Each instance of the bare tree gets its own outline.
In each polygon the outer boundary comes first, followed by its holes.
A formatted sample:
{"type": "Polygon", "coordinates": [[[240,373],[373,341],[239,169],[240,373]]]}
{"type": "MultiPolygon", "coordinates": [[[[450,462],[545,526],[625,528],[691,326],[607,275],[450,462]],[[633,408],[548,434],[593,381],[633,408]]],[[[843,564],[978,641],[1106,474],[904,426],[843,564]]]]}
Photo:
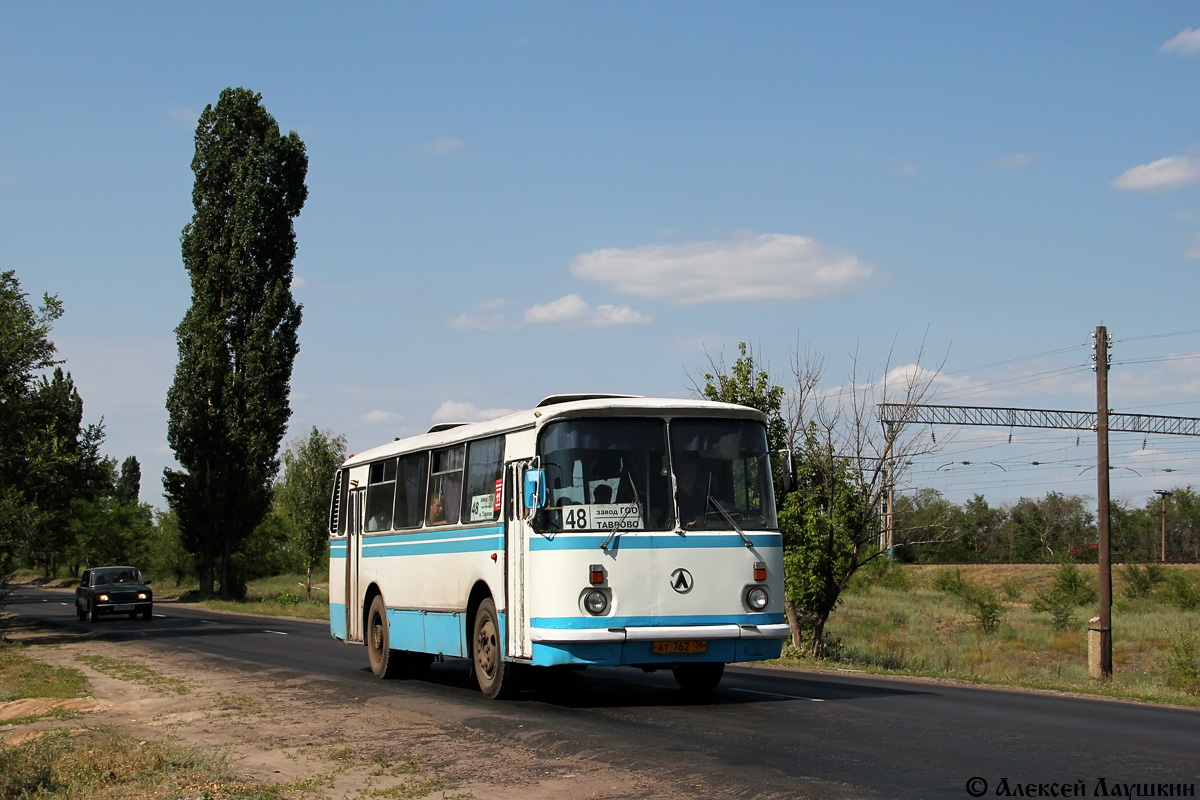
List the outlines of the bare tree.
{"type": "Polygon", "coordinates": [[[894,366],[894,344],[877,380],[871,371],[862,375],[858,353],[853,354],[848,383],[832,391],[820,391],[826,360],[807,349],[793,353],[793,388],[787,395],[792,449],[796,456],[798,488],[781,503],[780,525],[784,535],[788,598],[788,618],[794,647],[804,647],[813,658],[821,655],[825,624],[856,571],[896,547],[921,543],[919,531],[908,531],[899,537],[891,524],[893,491],[914,459],[938,449],[926,432],[909,427],[916,408],[929,400],[941,368],[925,368],[926,351],[924,341],[910,364],[894,366]],[[880,410],[883,404],[891,404],[886,422],[880,410]]]}

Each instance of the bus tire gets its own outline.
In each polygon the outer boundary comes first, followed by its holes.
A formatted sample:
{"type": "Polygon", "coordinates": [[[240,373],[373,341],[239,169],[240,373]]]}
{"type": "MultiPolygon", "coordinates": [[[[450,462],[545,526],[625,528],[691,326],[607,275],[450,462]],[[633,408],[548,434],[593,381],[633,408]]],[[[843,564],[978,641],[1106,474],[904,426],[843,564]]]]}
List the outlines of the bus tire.
{"type": "Polygon", "coordinates": [[[365,639],[367,645],[369,662],[373,673],[381,679],[390,679],[400,677],[404,669],[405,652],[390,650],[386,606],[380,594],[373,599],[369,612],[365,639]]]}
{"type": "Polygon", "coordinates": [[[472,655],[473,669],[478,684],[485,697],[492,699],[511,697],[517,691],[514,665],[503,660],[503,644],[494,601],[489,597],[481,602],[476,612],[472,628],[472,655]]]}
{"type": "Polygon", "coordinates": [[[681,688],[689,692],[707,692],[716,688],[722,678],[725,664],[718,662],[705,662],[707,663],[684,664],[672,668],[673,675],[681,688]]]}

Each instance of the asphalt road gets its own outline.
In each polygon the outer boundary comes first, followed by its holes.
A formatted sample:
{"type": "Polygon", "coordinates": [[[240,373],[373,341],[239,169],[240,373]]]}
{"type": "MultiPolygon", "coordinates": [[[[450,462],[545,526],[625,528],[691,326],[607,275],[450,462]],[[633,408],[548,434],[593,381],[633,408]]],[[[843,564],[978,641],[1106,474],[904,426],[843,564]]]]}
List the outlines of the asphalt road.
{"type": "Polygon", "coordinates": [[[421,704],[435,703],[469,725],[529,740],[531,729],[552,751],[589,753],[618,766],[647,770],[750,797],[833,797],[950,798],[984,796],[1073,796],[1078,781],[1089,798],[1128,784],[1144,785],[1143,791],[1200,785],[1200,711],[1034,693],[874,678],[852,673],[823,673],[731,666],[717,691],[700,702],[681,693],[669,672],[646,674],[633,669],[592,668],[563,677],[533,673],[518,700],[492,702],[481,698],[463,660],[434,665],[427,680],[379,682],[367,669],[365,649],[333,640],[324,624],[217,613],[160,602],[152,622],[107,618],[96,624],[76,621],[72,594],[22,587],[7,602],[9,611],[59,628],[65,636],[99,636],[114,641],[127,639],[219,657],[252,668],[259,666],[342,681],[355,694],[408,695],[421,704]]]}

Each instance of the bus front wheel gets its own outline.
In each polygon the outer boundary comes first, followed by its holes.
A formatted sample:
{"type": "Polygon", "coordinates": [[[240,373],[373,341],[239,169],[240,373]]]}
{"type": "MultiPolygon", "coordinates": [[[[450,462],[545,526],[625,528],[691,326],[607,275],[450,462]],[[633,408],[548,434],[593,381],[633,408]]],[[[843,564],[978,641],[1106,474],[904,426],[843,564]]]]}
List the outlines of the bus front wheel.
{"type": "Polygon", "coordinates": [[[404,652],[390,650],[386,606],[381,596],[377,595],[373,600],[369,610],[366,637],[369,661],[372,671],[377,677],[387,679],[399,677],[403,670],[404,652]]]}
{"type": "Polygon", "coordinates": [[[472,638],[472,653],[473,667],[477,682],[483,694],[490,699],[500,698],[512,696],[517,691],[513,665],[503,660],[503,646],[497,612],[492,598],[486,598],[481,603],[475,614],[472,638]]]}
{"type": "Polygon", "coordinates": [[[722,678],[725,664],[719,663],[700,663],[680,665],[673,668],[673,674],[680,687],[689,692],[706,692],[715,689],[722,678]]]}

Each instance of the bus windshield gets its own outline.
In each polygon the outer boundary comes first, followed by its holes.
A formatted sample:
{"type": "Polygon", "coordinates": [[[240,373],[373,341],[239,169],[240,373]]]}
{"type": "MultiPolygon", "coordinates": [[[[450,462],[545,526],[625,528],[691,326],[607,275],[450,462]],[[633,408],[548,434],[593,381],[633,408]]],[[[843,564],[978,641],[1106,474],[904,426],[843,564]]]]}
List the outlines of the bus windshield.
{"type": "Polygon", "coordinates": [[[750,421],[726,419],[676,419],[670,426],[671,456],[676,479],[680,526],[684,530],[729,529],[729,518],[740,528],[748,530],[777,530],[772,478],[764,425],[750,421]]]}
{"type": "Polygon", "coordinates": [[[669,425],[662,419],[575,419],[548,423],[542,433],[538,450],[547,481],[547,507],[535,518],[535,528],[542,532],[567,531],[661,531],[679,528],[683,530],[776,530],[777,522],[765,427],[755,420],[675,418],[669,425]]]}
{"type": "Polygon", "coordinates": [[[539,450],[547,484],[547,507],[534,522],[540,531],[574,530],[624,531],[673,529],[674,511],[670,487],[665,422],[660,419],[581,419],[548,423],[541,434],[539,450]]]}

